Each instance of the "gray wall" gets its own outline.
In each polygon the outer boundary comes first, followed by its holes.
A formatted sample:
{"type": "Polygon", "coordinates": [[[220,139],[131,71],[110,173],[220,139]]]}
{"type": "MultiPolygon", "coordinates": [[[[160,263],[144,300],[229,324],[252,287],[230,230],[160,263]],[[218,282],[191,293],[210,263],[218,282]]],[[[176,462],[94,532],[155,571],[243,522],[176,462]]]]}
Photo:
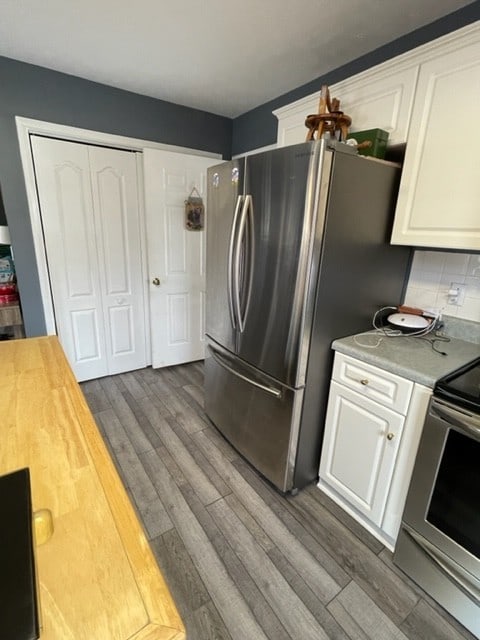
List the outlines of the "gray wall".
{"type": "Polygon", "coordinates": [[[276,142],[277,132],[277,119],[271,114],[273,110],[319,90],[322,84],[332,84],[474,21],[480,18],[480,0],[476,0],[465,8],[310,82],[233,120],[124,91],[31,65],[0,57],[0,201],[0,224],[8,222],[14,249],[19,287],[27,335],[32,336],[45,334],[45,322],[41,308],[41,298],[24,182],[14,118],[20,116],[88,129],[220,153],[224,158],[276,142]]]}
{"type": "Polygon", "coordinates": [[[233,155],[272,144],[276,143],[278,122],[272,111],[320,90],[323,84],[331,85],[407,51],[480,19],[480,0],[477,1],[433,23],[363,56],[273,100],[266,103],[236,118],[233,122],[232,151],[233,155]]]}
{"type": "Polygon", "coordinates": [[[0,223],[8,221],[14,251],[18,282],[27,336],[45,335],[45,320],[43,315],[25,187],[14,117],[20,116],[88,129],[219,153],[226,158],[230,157],[231,147],[232,123],[230,119],[113,88],[17,61],[0,57],[0,190],[4,208],[0,204],[0,223]]]}

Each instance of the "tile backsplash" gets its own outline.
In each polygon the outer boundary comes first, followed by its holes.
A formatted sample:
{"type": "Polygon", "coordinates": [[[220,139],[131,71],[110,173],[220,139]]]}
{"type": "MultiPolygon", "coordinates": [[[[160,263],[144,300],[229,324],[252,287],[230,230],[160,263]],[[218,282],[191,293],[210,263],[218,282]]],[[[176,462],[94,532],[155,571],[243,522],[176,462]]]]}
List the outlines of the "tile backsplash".
{"type": "Polygon", "coordinates": [[[473,321],[480,322],[480,254],[473,254],[433,251],[426,251],[416,250],[415,253],[405,298],[405,304],[426,309],[434,309],[444,314],[473,321]],[[448,293],[453,283],[465,285],[465,296],[462,306],[453,305],[448,293]]]}

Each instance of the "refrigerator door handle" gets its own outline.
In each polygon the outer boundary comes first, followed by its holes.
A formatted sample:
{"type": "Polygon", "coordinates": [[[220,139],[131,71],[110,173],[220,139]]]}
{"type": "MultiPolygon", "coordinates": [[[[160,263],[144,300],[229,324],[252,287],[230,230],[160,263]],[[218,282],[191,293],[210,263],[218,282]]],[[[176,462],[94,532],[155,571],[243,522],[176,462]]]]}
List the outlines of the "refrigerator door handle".
{"type": "Polygon", "coordinates": [[[253,250],[254,246],[253,223],[253,201],[251,195],[245,195],[239,226],[234,253],[234,279],[235,284],[234,293],[234,305],[238,321],[239,332],[243,332],[250,302],[251,293],[253,281],[253,267],[254,257],[253,250]],[[244,285],[246,280],[247,291],[244,297],[245,302],[242,314],[241,291],[242,280],[244,285]],[[242,252],[242,241],[244,244],[244,249],[242,252]],[[246,232],[248,228],[248,236],[246,232]]]}
{"type": "Polygon", "coordinates": [[[252,290],[253,288],[253,279],[255,258],[254,227],[254,218],[253,197],[247,194],[246,199],[248,202],[248,240],[247,238],[248,246],[247,255],[249,263],[246,267],[248,271],[248,281],[246,298],[244,312],[240,322],[242,323],[241,330],[244,328],[250,304],[252,290]]]}
{"type": "Polygon", "coordinates": [[[236,295],[236,290],[234,271],[234,263],[235,239],[237,226],[237,222],[241,209],[243,198],[240,194],[237,198],[230,236],[228,251],[227,282],[228,303],[231,321],[233,329],[237,327],[237,319],[240,317],[235,315],[234,299],[236,295]]]}
{"type": "Polygon", "coordinates": [[[240,296],[240,285],[241,273],[243,272],[241,263],[242,253],[242,241],[244,233],[245,221],[248,210],[248,196],[245,196],[244,199],[240,217],[240,221],[236,235],[233,253],[233,272],[232,276],[233,282],[233,300],[234,310],[240,332],[243,331],[240,296]]]}
{"type": "Polygon", "coordinates": [[[266,392],[271,394],[277,398],[281,398],[282,394],[280,390],[262,384],[242,374],[226,363],[222,357],[215,351],[210,347],[212,356],[217,363],[223,368],[232,374],[246,382],[266,392]]]}

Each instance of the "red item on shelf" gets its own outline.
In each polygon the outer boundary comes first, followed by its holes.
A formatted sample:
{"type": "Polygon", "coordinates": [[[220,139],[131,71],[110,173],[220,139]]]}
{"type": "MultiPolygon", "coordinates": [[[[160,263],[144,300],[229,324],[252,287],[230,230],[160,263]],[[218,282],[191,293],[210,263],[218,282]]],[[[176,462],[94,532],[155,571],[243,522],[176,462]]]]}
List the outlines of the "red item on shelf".
{"type": "Polygon", "coordinates": [[[3,295],[16,294],[16,284],[14,283],[7,283],[9,284],[2,283],[4,284],[0,284],[0,295],[3,295]]]}

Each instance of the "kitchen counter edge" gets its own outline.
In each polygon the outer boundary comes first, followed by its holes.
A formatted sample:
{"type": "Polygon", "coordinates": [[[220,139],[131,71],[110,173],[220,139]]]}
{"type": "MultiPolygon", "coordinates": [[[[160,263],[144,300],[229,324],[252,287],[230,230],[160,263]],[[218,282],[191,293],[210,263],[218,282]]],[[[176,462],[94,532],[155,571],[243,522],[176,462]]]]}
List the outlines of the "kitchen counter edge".
{"type": "Polygon", "coordinates": [[[332,344],[332,349],[341,353],[428,387],[433,388],[437,380],[467,363],[480,356],[480,345],[455,338],[448,338],[448,341],[438,340],[433,345],[437,350],[446,354],[439,353],[433,349],[430,340],[405,335],[392,337],[388,337],[379,332],[370,331],[342,338],[336,339],[332,344]]]}

